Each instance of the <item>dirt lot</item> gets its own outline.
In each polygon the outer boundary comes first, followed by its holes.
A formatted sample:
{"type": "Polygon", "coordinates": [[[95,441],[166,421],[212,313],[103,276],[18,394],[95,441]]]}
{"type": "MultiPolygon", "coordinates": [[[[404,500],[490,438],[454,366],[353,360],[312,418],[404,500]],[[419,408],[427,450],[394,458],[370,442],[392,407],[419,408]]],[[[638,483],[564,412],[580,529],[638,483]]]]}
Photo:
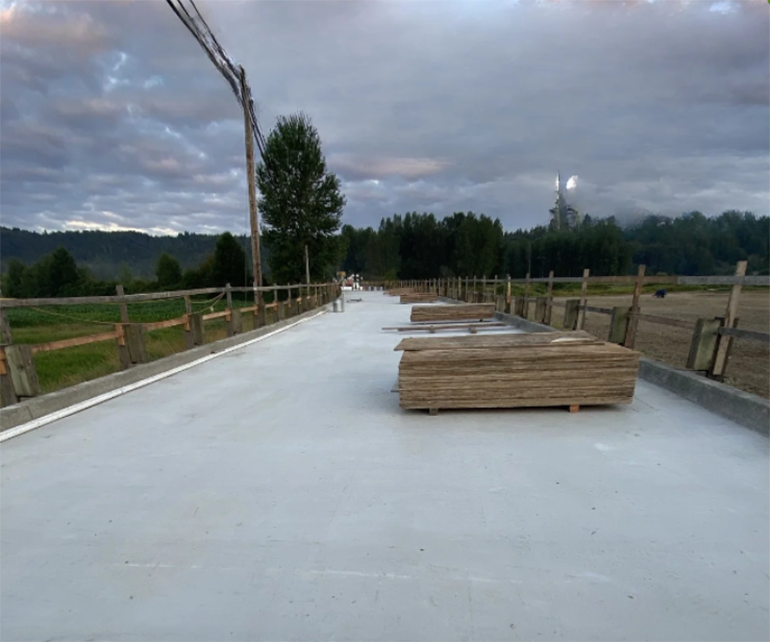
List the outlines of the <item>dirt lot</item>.
{"type": "MultiPolygon", "coordinates": [[[[767,344],[746,340],[735,340],[732,347],[725,381],[731,385],[770,399],[770,349],[767,344]]],[[[664,299],[657,299],[648,293],[642,296],[641,312],[693,321],[694,326],[696,319],[724,316],[728,297],[728,292],[670,292],[664,299]]],[[[636,348],[649,357],[677,367],[684,367],[688,354],[693,331],[640,321],[637,338],[636,348]]],[[[770,293],[766,290],[742,291],[737,315],[739,328],[770,333],[770,293]]],[[[606,339],[609,331],[610,316],[588,312],[585,329],[600,338],[606,339]]],[[[588,296],[588,304],[599,307],[630,306],[632,296],[588,296]]],[[[562,306],[554,306],[552,324],[561,328],[564,310],[562,306]]]]}

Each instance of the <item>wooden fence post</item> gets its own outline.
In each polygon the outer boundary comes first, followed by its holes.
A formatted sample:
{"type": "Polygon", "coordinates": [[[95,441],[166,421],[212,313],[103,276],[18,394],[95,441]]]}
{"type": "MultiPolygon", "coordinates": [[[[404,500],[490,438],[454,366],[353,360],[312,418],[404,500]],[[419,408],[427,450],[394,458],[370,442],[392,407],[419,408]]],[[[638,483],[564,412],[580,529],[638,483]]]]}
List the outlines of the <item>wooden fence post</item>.
{"type": "Polygon", "coordinates": [[[256,293],[255,302],[258,306],[257,315],[254,320],[259,322],[259,327],[264,327],[267,323],[266,318],[265,297],[265,292],[261,289],[256,293]]]}
{"type": "MultiPolygon", "coordinates": [[[[714,356],[713,364],[709,372],[709,377],[720,381],[724,379],[729,353],[729,349],[732,339],[729,335],[719,335],[714,356]]],[[[728,302],[724,319],[724,328],[735,328],[735,323],[740,295],[742,286],[739,284],[734,284],[729,295],[728,302]]],[[[747,265],[747,261],[739,261],[736,266],[735,277],[741,277],[745,276],[747,265]]]]}
{"type": "Polygon", "coordinates": [[[638,324],[638,315],[640,311],[640,299],[642,292],[646,267],[645,265],[639,265],[634,290],[629,320],[627,327],[625,340],[623,344],[625,347],[634,348],[638,324]]]}
{"type": "Polygon", "coordinates": [[[578,311],[577,326],[573,329],[584,329],[587,312],[585,308],[587,304],[587,298],[588,280],[590,273],[590,269],[584,269],[583,274],[583,279],[581,289],[581,294],[578,311]]]}
{"type": "Polygon", "coordinates": [[[203,318],[203,312],[191,314],[189,318],[190,327],[194,345],[203,345],[205,342],[204,323],[203,318]]]}
{"type": "Polygon", "coordinates": [[[33,358],[32,346],[23,344],[9,345],[5,347],[6,360],[16,398],[31,397],[36,396],[40,394],[40,388],[33,358]]]}
{"type": "Polygon", "coordinates": [[[545,315],[543,321],[544,324],[549,325],[551,324],[552,313],[553,303],[553,286],[554,272],[552,269],[549,274],[546,309],[545,315]]]}
{"type": "MultiPolygon", "coordinates": [[[[127,345],[125,339],[125,333],[123,329],[125,325],[130,323],[129,313],[125,302],[119,302],[120,324],[116,326],[116,330],[120,327],[121,336],[117,341],[118,356],[121,365],[121,369],[126,369],[130,367],[131,361],[127,345]]],[[[116,284],[116,294],[121,297],[125,296],[124,287],[122,284],[116,284]]]]}
{"type": "Polygon", "coordinates": [[[524,319],[528,318],[529,306],[530,282],[530,274],[528,271],[526,274],[525,290],[524,293],[523,306],[523,310],[521,315],[524,319]]]}
{"type": "Polygon", "coordinates": [[[184,328],[185,332],[185,348],[189,350],[194,347],[195,344],[191,327],[192,305],[191,300],[189,295],[185,295],[184,297],[186,321],[184,328]]]}
{"type": "Polygon", "coordinates": [[[570,299],[565,302],[565,310],[563,326],[564,330],[576,330],[578,321],[580,301],[579,299],[570,299]]]}
{"type": "Polygon", "coordinates": [[[115,325],[115,330],[118,334],[116,341],[120,366],[121,370],[125,370],[131,367],[131,361],[126,340],[126,336],[124,328],[127,324],[119,323],[115,325]]]}
{"type": "Polygon", "coordinates": [[[226,310],[230,314],[225,318],[226,324],[226,336],[231,337],[235,333],[233,319],[233,305],[231,284],[227,283],[225,287],[226,299],[226,310]]]}
{"type": "Polygon", "coordinates": [[[143,328],[142,324],[123,324],[123,331],[128,349],[129,359],[132,364],[140,364],[148,361],[145,344],[143,328]]]}
{"type": "Polygon", "coordinates": [[[242,314],[241,310],[237,308],[233,308],[231,312],[229,324],[231,326],[232,334],[239,334],[243,332],[242,314]]]}
{"type": "Polygon", "coordinates": [[[518,316],[523,317],[524,313],[524,297],[520,296],[515,296],[515,315],[518,316]]]}
{"type": "Polygon", "coordinates": [[[505,306],[504,310],[506,314],[511,314],[511,302],[512,304],[511,295],[512,292],[511,285],[512,287],[510,275],[507,275],[506,283],[505,306]]]}
{"type": "Polygon", "coordinates": [[[623,345],[626,338],[628,323],[628,314],[631,308],[621,306],[612,308],[612,313],[609,332],[608,342],[623,345]]]}
{"type": "Polygon", "coordinates": [[[686,364],[686,368],[697,371],[708,371],[711,369],[714,359],[719,336],[718,331],[722,324],[722,320],[718,318],[711,319],[703,318],[699,318],[696,322],[691,342],[688,356],[686,364]]]}
{"type": "Polygon", "coordinates": [[[12,336],[10,326],[5,309],[0,307],[0,335],[2,344],[0,347],[0,397],[4,407],[18,402],[18,397],[15,392],[6,357],[4,347],[12,344],[12,336]]]}
{"type": "Polygon", "coordinates": [[[6,311],[4,308],[0,308],[0,336],[1,338],[0,343],[4,344],[9,345],[13,343],[10,325],[8,320],[6,311]]]}
{"type": "Polygon", "coordinates": [[[18,402],[18,397],[15,391],[5,351],[6,346],[0,346],[0,397],[3,407],[9,406],[18,402]]]}
{"type": "Polygon", "coordinates": [[[538,323],[544,323],[546,313],[547,305],[547,297],[536,297],[535,318],[534,320],[538,323]]]}

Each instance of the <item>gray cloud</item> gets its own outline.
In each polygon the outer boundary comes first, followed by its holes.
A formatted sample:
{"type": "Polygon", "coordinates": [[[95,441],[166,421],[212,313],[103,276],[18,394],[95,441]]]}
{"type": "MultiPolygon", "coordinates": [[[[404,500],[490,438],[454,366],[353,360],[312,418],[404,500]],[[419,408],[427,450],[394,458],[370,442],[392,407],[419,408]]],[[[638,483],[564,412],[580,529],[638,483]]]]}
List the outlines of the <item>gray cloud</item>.
{"type": "MultiPolygon", "coordinates": [[[[596,217],[644,210],[672,214],[696,208],[713,215],[731,207],[769,214],[770,136],[770,13],[764,1],[640,1],[363,2],[247,2],[200,0],[199,5],[227,50],[247,67],[263,124],[270,127],[278,115],[302,110],[311,115],[321,135],[330,168],[339,174],[349,201],[344,219],[356,225],[377,225],[382,215],[426,209],[441,215],[468,209],[500,217],[507,228],[526,227],[547,221],[556,170],[580,176],[573,200],[596,217]]],[[[155,231],[246,231],[247,219],[241,113],[229,89],[163,1],[0,2],[0,143],[2,223],[30,228],[135,228],[155,231]]]]}

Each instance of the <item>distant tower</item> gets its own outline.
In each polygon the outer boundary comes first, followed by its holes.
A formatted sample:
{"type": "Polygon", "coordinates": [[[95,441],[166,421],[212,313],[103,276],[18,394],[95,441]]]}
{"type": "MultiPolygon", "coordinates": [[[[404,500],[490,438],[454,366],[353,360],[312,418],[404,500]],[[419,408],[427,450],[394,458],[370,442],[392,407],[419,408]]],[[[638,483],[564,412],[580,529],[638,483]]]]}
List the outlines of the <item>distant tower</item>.
{"type": "Polygon", "coordinates": [[[561,187],[560,172],[557,172],[556,185],[555,184],[556,198],[555,206],[549,210],[551,215],[550,225],[552,229],[557,230],[568,228],[568,224],[566,216],[566,206],[561,187]]]}
{"type": "Polygon", "coordinates": [[[552,230],[559,230],[574,229],[580,226],[582,220],[582,216],[579,211],[568,203],[564,197],[561,185],[560,172],[557,172],[555,189],[556,193],[556,201],[554,207],[549,210],[551,215],[550,226],[552,230]]]}

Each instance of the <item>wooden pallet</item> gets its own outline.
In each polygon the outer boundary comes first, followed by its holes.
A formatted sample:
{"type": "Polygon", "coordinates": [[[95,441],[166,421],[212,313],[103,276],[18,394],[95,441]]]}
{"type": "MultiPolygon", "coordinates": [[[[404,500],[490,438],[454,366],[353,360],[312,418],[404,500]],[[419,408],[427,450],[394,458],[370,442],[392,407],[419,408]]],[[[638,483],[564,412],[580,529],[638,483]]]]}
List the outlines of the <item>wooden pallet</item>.
{"type": "Polygon", "coordinates": [[[399,367],[398,388],[401,408],[429,410],[433,415],[440,409],[544,407],[563,406],[574,412],[581,406],[631,403],[634,393],[640,354],[617,345],[601,341],[584,332],[567,332],[406,338],[395,348],[404,352],[399,367]]]}
{"type": "Polygon", "coordinates": [[[435,321],[439,322],[467,320],[483,320],[493,318],[495,311],[495,304],[489,304],[469,304],[447,305],[423,306],[417,305],[412,308],[410,317],[410,321],[415,322],[435,321]]]}

